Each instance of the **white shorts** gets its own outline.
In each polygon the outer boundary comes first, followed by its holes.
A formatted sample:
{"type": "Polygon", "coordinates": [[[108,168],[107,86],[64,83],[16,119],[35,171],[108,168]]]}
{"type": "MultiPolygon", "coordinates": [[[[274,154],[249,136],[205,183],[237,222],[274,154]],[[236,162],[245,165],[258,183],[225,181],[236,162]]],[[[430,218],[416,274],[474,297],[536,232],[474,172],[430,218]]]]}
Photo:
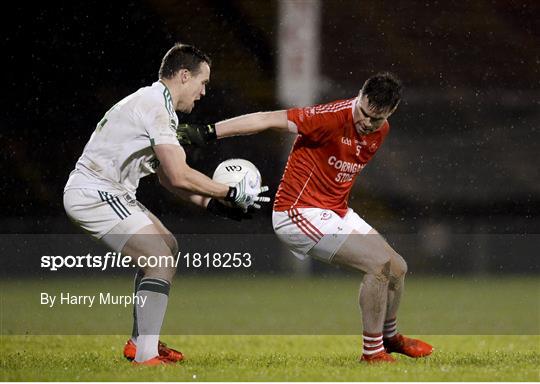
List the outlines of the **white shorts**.
{"type": "Polygon", "coordinates": [[[291,252],[300,259],[304,259],[308,256],[327,262],[331,262],[334,256],[350,233],[355,231],[361,234],[366,234],[373,228],[350,208],[343,218],[333,211],[317,208],[295,208],[285,211],[273,211],[272,219],[274,230],[280,240],[287,244],[291,252]]]}
{"type": "Polygon", "coordinates": [[[64,194],[63,202],[65,210],[70,219],[87,232],[96,238],[100,239],[114,251],[120,252],[130,237],[144,227],[154,223],[147,215],[148,209],[127,193],[114,194],[97,190],[85,189],[68,189],[64,194]]]}

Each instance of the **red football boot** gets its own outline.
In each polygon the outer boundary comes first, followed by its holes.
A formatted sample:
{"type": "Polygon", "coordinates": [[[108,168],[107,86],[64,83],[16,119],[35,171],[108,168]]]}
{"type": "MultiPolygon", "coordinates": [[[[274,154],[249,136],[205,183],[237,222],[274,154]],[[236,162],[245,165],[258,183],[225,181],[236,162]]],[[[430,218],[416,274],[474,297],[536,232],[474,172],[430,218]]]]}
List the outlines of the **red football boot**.
{"type": "MultiPolygon", "coordinates": [[[[178,362],[183,360],[183,354],[179,351],[173,349],[166,346],[167,345],[159,340],[158,347],[158,352],[160,357],[164,357],[172,362],[178,362]]],[[[125,358],[131,361],[133,361],[135,357],[136,353],[136,346],[130,338],[125,344],[123,353],[125,358]]]]}
{"type": "Polygon", "coordinates": [[[184,358],[183,354],[179,351],[168,347],[165,343],[159,341],[158,346],[158,351],[159,355],[165,357],[171,361],[174,362],[179,362],[183,360],[184,358]]]}
{"type": "Polygon", "coordinates": [[[135,357],[136,353],[136,346],[130,338],[125,344],[124,346],[123,353],[125,358],[130,361],[133,361],[135,357]]]}
{"type": "Polygon", "coordinates": [[[384,346],[388,354],[394,352],[406,355],[407,356],[415,358],[424,357],[430,355],[433,351],[433,347],[427,343],[420,340],[406,337],[398,333],[394,336],[388,339],[383,339],[384,346]]]}
{"type": "Polygon", "coordinates": [[[132,361],[132,364],[136,366],[157,366],[170,364],[174,364],[175,362],[170,360],[165,357],[161,356],[157,356],[153,358],[142,362],[140,362],[132,361]]]}
{"type": "Polygon", "coordinates": [[[393,363],[397,361],[391,356],[391,355],[384,351],[382,351],[371,355],[367,355],[363,354],[360,359],[361,362],[372,363],[393,363]]]}

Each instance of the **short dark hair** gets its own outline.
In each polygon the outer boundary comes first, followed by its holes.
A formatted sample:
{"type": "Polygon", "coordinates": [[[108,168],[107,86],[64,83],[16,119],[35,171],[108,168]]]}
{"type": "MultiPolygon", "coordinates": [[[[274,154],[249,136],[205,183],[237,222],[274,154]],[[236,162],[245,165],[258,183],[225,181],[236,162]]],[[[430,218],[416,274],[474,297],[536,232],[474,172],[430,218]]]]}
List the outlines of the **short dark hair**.
{"type": "Polygon", "coordinates": [[[375,75],[367,79],[362,88],[362,95],[366,95],[369,100],[369,105],[378,110],[391,110],[398,104],[402,96],[402,83],[397,76],[389,72],[380,72],[375,75]]]}
{"type": "Polygon", "coordinates": [[[185,44],[176,43],[163,57],[159,71],[159,79],[163,78],[168,79],[174,76],[180,69],[186,69],[195,74],[197,74],[200,68],[201,62],[206,62],[210,67],[211,61],[209,57],[201,51],[193,46],[185,44]]]}

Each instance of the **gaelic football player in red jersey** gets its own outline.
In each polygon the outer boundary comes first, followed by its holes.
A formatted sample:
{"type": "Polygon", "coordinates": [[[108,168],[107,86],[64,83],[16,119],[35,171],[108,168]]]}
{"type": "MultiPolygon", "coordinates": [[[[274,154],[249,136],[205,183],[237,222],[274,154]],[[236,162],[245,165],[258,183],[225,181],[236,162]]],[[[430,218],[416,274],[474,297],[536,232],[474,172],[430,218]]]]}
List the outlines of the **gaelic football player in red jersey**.
{"type": "Polygon", "coordinates": [[[363,353],[360,360],[368,362],[393,362],[392,351],[412,357],[423,357],[432,353],[432,347],[423,341],[406,337],[397,332],[397,313],[403,289],[407,265],[403,258],[390,247],[383,237],[348,206],[348,198],[356,177],[377,152],[390,130],[388,119],[400,103],[402,86],[400,80],[392,73],[384,72],[370,77],[364,84],[357,97],[315,106],[268,112],[252,113],[209,125],[180,125],[178,136],[181,143],[203,145],[217,138],[256,133],[268,129],[298,134],[291,152],[275,200],[273,212],[273,227],[278,237],[287,244],[293,254],[300,258],[311,257],[330,263],[351,267],[364,273],[359,297],[363,326],[363,353]]]}

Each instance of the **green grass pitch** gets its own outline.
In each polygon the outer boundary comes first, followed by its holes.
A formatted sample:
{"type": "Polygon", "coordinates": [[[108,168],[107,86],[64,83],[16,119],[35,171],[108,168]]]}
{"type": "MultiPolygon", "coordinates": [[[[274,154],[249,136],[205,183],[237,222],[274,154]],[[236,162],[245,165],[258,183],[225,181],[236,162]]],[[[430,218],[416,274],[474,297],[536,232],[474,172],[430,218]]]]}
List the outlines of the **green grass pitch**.
{"type": "Polygon", "coordinates": [[[539,367],[539,336],[422,336],[435,345],[436,350],[431,357],[416,360],[399,356],[398,364],[370,366],[357,362],[361,339],[357,336],[169,336],[163,338],[172,345],[180,346],[187,357],[185,361],[174,366],[158,367],[133,367],[121,357],[122,345],[126,337],[114,336],[3,336],[1,380],[78,381],[274,381],[536,381],[540,380],[539,367]]]}
{"type": "Polygon", "coordinates": [[[311,278],[257,276],[197,277],[177,277],[172,291],[162,339],[185,354],[187,360],[174,366],[149,368],[132,366],[122,358],[122,348],[131,328],[130,309],[107,305],[85,309],[79,306],[48,309],[39,304],[39,292],[69,290],[80,293],[89,293],[101,290],[129,294],[132,280],[125,276],[111,278],[6,279],[1,282],[1,381],[290,381],[540,381],[540,319],[539,282],[537,278],[426,278],[412,277],[408,280],[399,320],[403,333],[421,337],[435,346],[435,354],[423,359],[412,359],[398,355],[398,364],[370,366],[357,362],[361,349],[359,314],[356,307],[357,279],[349,277],[311,278]]]}

